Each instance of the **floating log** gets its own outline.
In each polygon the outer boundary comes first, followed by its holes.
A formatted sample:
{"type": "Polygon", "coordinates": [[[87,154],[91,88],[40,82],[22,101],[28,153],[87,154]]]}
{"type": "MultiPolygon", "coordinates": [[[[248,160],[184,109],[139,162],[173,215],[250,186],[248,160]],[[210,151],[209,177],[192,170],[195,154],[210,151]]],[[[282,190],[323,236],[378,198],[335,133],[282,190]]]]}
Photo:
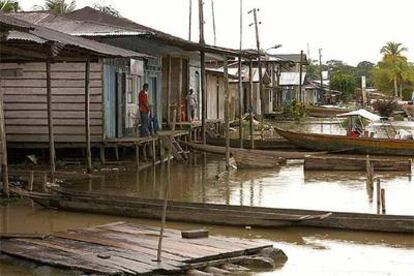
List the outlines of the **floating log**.
{"type": "MultiPolygon", "coordinates": [[[[308,156],[304,158],[304,166],[305,170],[330,170],[353,171],[366,171],[366,158],[362,157],[350,157],[334,155],[333,156],[329,155],[317,156],[308,156]]],[[[405,172],[410,171],[410,165],[408,159],[407,161],[394,159],[380,158],[374,158],[371,156],[370,160],[371,164],[375,167],[375,171],[403,171],[405,172]]]]}
{"type": "MultiPolygon", "coordinates": [[[[176,221],[239,226],[276,227],[302,226],[339,229],[346,230],[358,230],[384,232],[409,233],[414,233],[414,216],[400,215],[381,215],[362,213],[340,212],[309,210],[253,207],[199,203],[189,203],[170,201],[168,209],[168,217],[170,221],[176,221]]],[[[12,187],[12,191],[32,199],[41,206],[69,211],[86,212],[142,218],[159,219],[162,213],[163,205],[163,200],[153,199],[144,199],[132,197],[72,191],[59,188],[53,188],[56,194],[36,193],[25,191],[12,187]]]]}

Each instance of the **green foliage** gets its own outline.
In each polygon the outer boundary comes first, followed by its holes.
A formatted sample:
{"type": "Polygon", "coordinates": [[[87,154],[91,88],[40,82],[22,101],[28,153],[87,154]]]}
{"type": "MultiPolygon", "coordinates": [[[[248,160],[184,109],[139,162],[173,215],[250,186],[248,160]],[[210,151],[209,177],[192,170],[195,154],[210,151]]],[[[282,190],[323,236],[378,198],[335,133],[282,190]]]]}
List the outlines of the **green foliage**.
{"type": "Polygon", "coordinates": [[[3,12],[7,13],[12,12],[17,12],[21,10],[20,6],[18,1],[8,0],[0,0],[0,11],[3,12]]]}
{"type": "Polygon", "coordinates": [[[399,106],[397,102],[395,100],[391,99],[388,99],[384,100],[378,100],[373,103],[373,108],[383,117],[390,117],[394,111],[398,110],[399,106]]]}
{"type": "Polygon", "coordinates": [[[401,43],[389,42],[379,51],[383,54],[383,59],[377,65],[372,72],[375,87],[380,91],[387,94],[401,97],[404,96],[404,90],[408,89],[412,90],[414,83],[414,68],[413,64],[408,62],[407,58],[403,56],[403,52],[407,51],[407,48],[403,47],[401,43]]]}
{"type": "Polygon", "coordinates": [[[69,13],[75,10],[76,8],[76,2],[75,0],[71,0],[69,3],[69,0],[46,0],[45,3],[44,7],[45,9],[53,12],[59,14],[64,14],[69,13]]]}
{"type": "Polygon", "coordinates": [[[343,96],[344,99],[351,99],[353,96],[357,86],[357,80],[355,75],[351,73],[338,72],[334,72],[336,73],[331,74],[330,81],[330,87],[331,89],[340,91],[344,93],[343,96]]]}
{"type": "Polygon", "coordinates": [[[112,7],[113,6],[107,5],[103,5],[96,3],[94,5],[94,9],[96,9],[107,14],[117,17],[120,17],[120,15],[119,11],[112,7]]]}
{"type": "Polygon", "coordinates": [[[305,116],[305,105],[301,102],[294,100],[291,103],[291,114],[294,120],[298,122],[305,116]]]}

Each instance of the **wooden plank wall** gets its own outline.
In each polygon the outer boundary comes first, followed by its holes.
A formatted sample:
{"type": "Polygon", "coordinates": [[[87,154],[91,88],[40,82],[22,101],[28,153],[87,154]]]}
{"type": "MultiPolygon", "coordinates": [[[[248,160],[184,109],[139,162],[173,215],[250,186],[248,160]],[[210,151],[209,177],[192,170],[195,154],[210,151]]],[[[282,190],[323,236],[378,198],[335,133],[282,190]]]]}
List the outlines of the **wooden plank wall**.
{"type": "MultiPolygon", "coordinates": [[[[6,127],[7,141],[14,143],[20,142],[31,143],[48,142],[46,92],[46,68],[45,63],[28,63],[26,64],[0,64],[0,69],[13,68],[22,68],[24,73],[20,76],[7,77],[3,78],[1,83],[4,94],[4,104],[6,127]]],[[[84,111],[84,87],[85,63],[57,63],[51,65],[55,139],[56,143],[68,143],[85,142],[84,111]]],[[[90,104],[91,142],[99,142],[103,141],[103,98],[102,63],[91,63],[90,82],[90,104]]]]}

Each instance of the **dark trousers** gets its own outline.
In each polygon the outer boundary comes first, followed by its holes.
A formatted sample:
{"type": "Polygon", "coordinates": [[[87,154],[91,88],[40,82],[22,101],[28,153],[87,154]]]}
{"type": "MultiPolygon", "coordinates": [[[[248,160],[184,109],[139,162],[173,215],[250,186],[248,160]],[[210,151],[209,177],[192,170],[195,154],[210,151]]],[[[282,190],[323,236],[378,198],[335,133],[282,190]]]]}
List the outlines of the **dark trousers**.
{"type": "Polygon", "coordinates": [[[144,137],[146,136],[150,136],[149,127],[149,113],[147,112],[140,112],[141,124],[140,132],[140,136],[144,137]]]}

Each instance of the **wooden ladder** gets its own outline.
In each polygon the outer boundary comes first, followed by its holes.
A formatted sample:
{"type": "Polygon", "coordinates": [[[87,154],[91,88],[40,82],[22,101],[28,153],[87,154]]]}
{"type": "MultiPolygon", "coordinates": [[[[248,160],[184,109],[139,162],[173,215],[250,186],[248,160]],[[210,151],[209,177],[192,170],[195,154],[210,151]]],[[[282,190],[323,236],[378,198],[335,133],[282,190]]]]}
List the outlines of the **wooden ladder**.
{"type": "Polygon", "coordinates": [[[188,160],[188,154],[189,152],[184,150],[174,137],[171,137],[170,140],[173,157],[181,161],[188,160]]]}

